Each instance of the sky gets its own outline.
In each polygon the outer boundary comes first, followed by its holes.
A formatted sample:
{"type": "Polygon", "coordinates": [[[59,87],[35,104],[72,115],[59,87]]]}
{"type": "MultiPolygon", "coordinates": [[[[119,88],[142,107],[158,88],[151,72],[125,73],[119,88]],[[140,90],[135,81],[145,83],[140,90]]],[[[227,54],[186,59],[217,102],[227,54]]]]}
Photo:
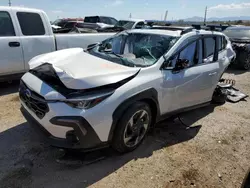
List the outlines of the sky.
{"type": "MultiPolygon", "coordinates": [[[[174,19],[174,20],[187,18],[195,16],[204,17],[205,7],[208,6],[208,17],[217,17],[240,16],[250,16],[250,0],[210,0],[206,1],[202,0],[11,0],[13,6],[20,6],[32,8],[36,8],[44,10],[49,16],[50,20],[54,20],[58,18],[73,17],[82,17],[91,15],[91,16],[95,15],[110,16],[114,17],[118,19],[124,19],[129,17],[130,12],[133,18],[150,19],[159,19],[164,18],[165,11],[168,10],[168,15],[167,19],[170,20],[174,19]]],[[[0,6],[8,5],[8,0],[0,0],[0,6]]]]}

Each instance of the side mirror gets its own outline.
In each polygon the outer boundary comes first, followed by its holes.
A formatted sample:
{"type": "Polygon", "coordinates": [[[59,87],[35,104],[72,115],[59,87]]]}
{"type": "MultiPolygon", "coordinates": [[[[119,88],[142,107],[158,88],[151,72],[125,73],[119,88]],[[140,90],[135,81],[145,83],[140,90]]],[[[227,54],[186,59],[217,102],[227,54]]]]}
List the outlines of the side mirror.
{"type": "Polygon", "coordinates": [[[87,50],[93,49],[94,48],[100,44],[99,41],[98,43],[94,43],[87,46],[87,50]]]}
{"type": "Polygon", "coordinates": [[[104,51],[107,52],[112,52],[112,44],[108,43],[106,43],[104,47],[104,51]]]}
{"type": "Polygon", "coordinates": [[[185,69],[187,66],[188,68],[189,60],[185,59],[178,59],[176,62],[175,68],[172,70],[177,71],[179,71],[185,69]]]}

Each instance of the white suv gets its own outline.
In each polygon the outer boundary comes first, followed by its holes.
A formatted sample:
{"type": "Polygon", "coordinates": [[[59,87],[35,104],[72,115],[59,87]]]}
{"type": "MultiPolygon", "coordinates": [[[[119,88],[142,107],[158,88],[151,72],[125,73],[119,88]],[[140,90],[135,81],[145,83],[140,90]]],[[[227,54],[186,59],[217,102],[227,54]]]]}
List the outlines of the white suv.
{"type": "Polygon", "coordinates": [[[29,64],[31,69],[22,77],[19,92],[22,106],[21,110],[31,126],[40,128],[40,132],[43,132],[53,146],[87,150],[111,145],[115,149],[120,152],[127,152],[136,148],[142,141],[150,127],[154,126],[156,122],[170,115],[205,105],[211,101],[213,93],[220,78],[235,55],[230,42],[224,34],[218,32],[190,29],[186,32],[148,29],[125,31],[117,34],[99,44],[91,45],[86,51],[80,48],[68,49],[41,55],[32,59],[29,64]]]}

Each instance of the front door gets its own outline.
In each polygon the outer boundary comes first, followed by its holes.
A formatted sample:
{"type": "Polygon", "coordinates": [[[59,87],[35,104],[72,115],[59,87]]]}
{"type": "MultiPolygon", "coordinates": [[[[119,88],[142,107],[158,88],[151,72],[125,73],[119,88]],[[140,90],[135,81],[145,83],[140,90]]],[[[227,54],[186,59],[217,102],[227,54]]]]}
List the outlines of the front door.
{"type": "Polygon", "coordinates": [[[175,56],[171,58],[171,66],[174,67],[176,63],[177,59],[185,59],[189,61],[188,66],[184,69],[179,71],[167,70],[163,71],[164,82],[163,89],[167,91],[166,97],[164,102],[169,105],[162,105],[163,113],[165,113],[185,108],[190,107],[210,101],[213,93],[215,83],[218,81],[217,78],[219,67],[218,61],[213,62],[213,56],[215,49],[216,40],[212,38],[207,42],[210,42],[209,49],[204,48],[204,39],[199,39],[192,42],[178,52],[175,56]]]}
{"type": "Polygon", "coordinates": [[[20,39],[15,30],[10,13],[6,11],[1,11],[0,9],[0,76],[3,75],[19,73],[24,72],[24,65],[22,49],[21,43],[20,39]]]}

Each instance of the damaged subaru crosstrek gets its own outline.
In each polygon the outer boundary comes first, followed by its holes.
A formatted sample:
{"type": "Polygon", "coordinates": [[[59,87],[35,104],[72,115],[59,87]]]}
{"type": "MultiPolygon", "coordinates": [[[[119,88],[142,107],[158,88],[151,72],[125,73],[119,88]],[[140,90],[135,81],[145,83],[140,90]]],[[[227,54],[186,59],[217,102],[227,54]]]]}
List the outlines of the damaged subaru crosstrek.
{"type": "Polygon", "coordinates": [[[177,113],[206,105],[212,100],[213,93],[219,80],[235,55],[228,38],[223,33],[192,29],[188,32],[144,29],[124,31],[113,36],[98,44],[89,45],[87,49],[76,48],[63,50],[41,55],[34,58],[29,62],[30,70],[22,77],[19,92],[21,104],[21,111],[31,126],[37,128],[47,138],[51,145],[62,148],[89,150],[110,146],[122,153],[134,150],[142,141],[150,128],[154,126],[158,121],[177,113]]]}

